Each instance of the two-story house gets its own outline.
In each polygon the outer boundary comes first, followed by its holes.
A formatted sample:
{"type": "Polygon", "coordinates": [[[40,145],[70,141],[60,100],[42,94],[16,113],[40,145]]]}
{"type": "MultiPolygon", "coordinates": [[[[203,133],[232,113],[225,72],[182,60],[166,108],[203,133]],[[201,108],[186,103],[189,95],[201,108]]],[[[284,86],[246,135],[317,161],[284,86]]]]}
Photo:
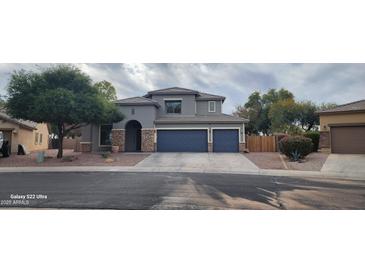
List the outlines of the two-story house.
{"type": "Polygon", "coordinates": [[[177,87],[151,91],[141,97],[135,97],[118,100],[114,102],[119,106],[121,112],[125,115],[125,119],[115,124],[90,125],[82,129],[82,137],[81,148],[83,152],[109,150],[113,146],[118,146],[120,152],[134,152],[138,151],[147,152],[234,152],[243,151],[245,146],[245,124],[247,120],[222,113],[222,107],[225,97],[177,87]]]}

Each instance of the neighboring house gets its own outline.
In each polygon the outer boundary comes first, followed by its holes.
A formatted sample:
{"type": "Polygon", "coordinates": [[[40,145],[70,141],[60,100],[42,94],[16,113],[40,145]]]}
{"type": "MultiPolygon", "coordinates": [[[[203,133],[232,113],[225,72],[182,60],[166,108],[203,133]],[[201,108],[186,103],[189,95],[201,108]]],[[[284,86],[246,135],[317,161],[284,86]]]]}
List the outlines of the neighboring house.
{"type": "Polygon", "coordinates": [[[106,125],[90,125],[82,128],[81,150],[85,152],[92,151],[110,150],[111,146],[118,146],[120,151],[132,152],[136,151],[149,152],[157,151],[162,152],[236,152],[243,151],[245,147],[245,129],[244,124],[247,120],[222,113],[222,107],[225,97],[183,88],[174,87],[165,89],[151,91],[141,97],[136,97],[117,100],[116,103],[125,116],[124,120],[118,123],[106,125]]]}
{"type": "Polygon", "coordinates": [[[365,154],[365,100],[358,101],[338,106],[332,109],[318,112],[320,116],[320,132],[321,130],[320,145],[320,149],[330,149],[331,153],[352,154],[354,153],[359,154],[365,154]]]}
{"type": "Polygon", "coordinates": [[[36,123],[31,121],[27,121],[19,119],[15,119],[11,117],[4,112],[0,111],[0,131],[2,131],[4,136],[4,140],[9,141],[9,146],[11,149],[11,153],[17,153],[18,149],[18,144],[23,144],[28,152],[48,149],[48,140],[49,134],[47,124],[41,123],[36,123]]]}

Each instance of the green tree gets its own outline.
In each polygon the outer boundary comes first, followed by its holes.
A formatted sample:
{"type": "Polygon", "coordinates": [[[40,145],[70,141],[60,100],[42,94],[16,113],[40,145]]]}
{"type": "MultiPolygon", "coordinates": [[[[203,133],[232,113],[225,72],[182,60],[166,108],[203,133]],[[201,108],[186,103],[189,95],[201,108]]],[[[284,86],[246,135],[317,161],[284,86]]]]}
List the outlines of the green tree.
{"type": "Polygon", "coordinates": [[[270,106],[269,114],[268,115],[271,122],[271,128],[272,132],[287,132],[288,130],[292,130],[291,126],[295,123],[297,112],[297,106],[294,100],[292,99],[287,99],[283,100],[280,100],[274,103],[270,106]]]}
{"type": "Polygon", "coordinates": [[[272,122],[269,116],[270,109],[272,105],[280,101],[287,100],[294,100],[294,95],[289,91],[285,89],[275,90],[277,89],[270,89],[267,93],[262,95],[257,91],[253,92],[249,97],[247,102],[242,106],[237,106],[234,113],[235,115],[244,117],[249,119],[249,122],[247,126],[247,132],[250,134],[257,134],[262,133],[266,135],[272,133],[272,122]]]}
{"type": "Polygon", "coordinates": [[[66,65],[60,65],[46,69],[42,72],[38,73],[23,70],[12,74],[8,87],[8,96],[7,109],[10,115],[16,118],[20,118],[40,122],[48,123],[56,126],[59,143],[57,158],[62,158],[63,154],[63,137],[68,134],[71,130],[79,128],[90,123],[110,123],[117,122],[123,119],[123,116],[112,102],[108,101],[104,95],[92,84],[90,77],[74,66],[66,65]]]}
{"type": "Polygon", "coordinates": [[[319,108],[314,102],[308,101],[295,102],[294,99],[289,99],[287,100],[283,100],[273,104],[270,109],[269,117],[271,121],[272,125],[272,130],[277,131],[296,134],[302,132],[307,132],[316,128],[319,124],[319,116],[317,112],[319,108]]]}
{"type": "Polygon", "coordinates": [[[270,89],[267,93],[262,96],[263,104],[269,107],[274,103],[284,100],[294,100],[294,95],[289,91],[285,89],[281,88],[281,89],[277,91],[276,89],[270,89]]]}
{"type": "Polygon", "coordinates": [[[327,110],[332,109],[338,106],[337,104],[333,103],[322,103],[318,108],[319,111],[323,110],[327,110]]]}
{"type": "Polygon", "coordinates": [[[235,115],[250,119],[246,129],[249,134],[257,134],[262,133],[266,135],[276,132],[284,132],[290,134],[297,134],[310,131],[316,128],[319,124],[319,115],[316,111],[330,109],[336,107],[336,105],[332,103],[322,104],[318,106],[314,103],[310,101],[306,101],[296,102],[293,93],[283,88],[278,90],[274,89],[270,89],[267,93],[261,95],[259,91],[254,91],[249,97],[247,102],[242,106],[237,106],[234,112],[235,115]]]}
{"type": "Polygon", "coordinates": [[[296,117],[295,122],[298,123],[301,128],[305,131],[309,131],[313,129],[314,127],[319,125],[319,116],[317,112],[318,108],[313,102],[309,101],[304,101],[296,103],[296,117]]]}
{"type": "Polygon", "coordinates": [[[104,95],[106,99],[110,101],[114,101],[117,100],[117,95],[115,87],[109,82],[104,80],[94,84],[94,87],[98,89],[100,93],[104,95]]]}
{"type": "Polygon", "coordinates": [[[245,107],[237,107],[236,111],[239,117],[240,116],[250,119],[247,125],[247,133],[252,134],[257,134],[260,132],[261,128],[262,106],[262,99],[260,94],[257,90],[256,92],[254,92],[249,96],[248,101],[244,106],[245,107]]]}
{"type": "Polygon", "coordinates": [[[5,100],[3,97],[3,96],[0,95],[0,110],[4,108],[5,108],[6,101],[5,100]]]}
{"type": "MultiPolygon", "coordinates": [[[[273,105],[283,101],[294,101],[294,95],[289,91],[285,89],[281,88],[280,90],[272,89],[270,89],[267,93],[262,95],[262,114],[260,120],[260,127],[261,131],[265,134],[271,134],[273,133],[275,129],[272,125],[273,121],[270,117],[270,111],[273,105]]],[[[291,117],[287,117],[288,120],[291,117]]]]}

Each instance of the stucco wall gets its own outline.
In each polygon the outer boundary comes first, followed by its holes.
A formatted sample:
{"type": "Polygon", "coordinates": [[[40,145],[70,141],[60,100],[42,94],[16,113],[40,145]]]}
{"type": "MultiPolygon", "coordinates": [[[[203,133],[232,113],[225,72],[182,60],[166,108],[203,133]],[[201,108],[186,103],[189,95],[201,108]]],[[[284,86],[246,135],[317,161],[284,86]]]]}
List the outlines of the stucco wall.
{"type": "Polygon", "coordinates": [[[320,131],[329,131],[329,124],[336,124],[357,123],[365,123],[365,113],[354,113],[350,114],[339,114],[325,115],[321,114],[320,117],[320,131]]]}
{"type": "Polygon", "coordinates": [[[92,151],[97,151],[101,150],[100,147],[100,141],[99,136],[100,126],[98,125],[92,125],[91,138],[92,147],[92,151]]]}
{"type": "MultiPolygon", "coordinates": [[[[91,146],[91,151],[95,152],[100,151],[104,151],[110,149],[110,146],[100,146],[100,125],[92,124],[81,128],[81,143],[90,142],[91,146]]],[[[113,126],[115,129],[114,125],[113,126]]]]}
{"type": "MultiPolygon", "coordinates": [[[[165,99],[172,100],[176,99],[178,100],[182,99],[182,110],[181,114],[184,115],[195,115],[195,95],[154,95],[153,94],[152,99],[158,102],[161,106],[157,111],[157,115],[160,116],[166,115],[165,102],[164,98],[165,99]]],[[[168,114],[171,115],[180,115],[178,114],[168,114]]]]}
{"type": "Polygon", "coordinates": [[[48,149],[48,144],[49,138],[48,128],[46,124],[37,124],[37,130],[31,130],[20,127],[19,125],[3,121],[0,124],[0,130],[7,129],[12,129],[11,140],[11,153],[17,153],[18,148],[18,144],[23,144],[29,152],[32,151],[43,150],[48,149]],[[38,134],[38,144],[35,143],[35,138],[37,132],[38,134]],[[42,143],[39,142],[40,134],[42,134],[42,143]]]}
{"type": "Polygon", "coordinates": [[[33,131],[33,137],[37,131],[39,133],[43,136],[42,140],[42,144],[35,145],[33,148],[35,149],[33,150],[41,150],[48,149],[49,145],[49,133],[47,124],[43,123],[39,124],[37,124],[37,130],[35,131],[33,131]]]}
{"type": "MultiPolygon", "coordinates": [[[[154,121],[156,118],[156,107],[152,106],[119,106],[120,111],[126,116],[122,121],[113,124],[113,129],[125,129],[125,125],[131,120],[136,120],[142,124],[142,128],[154,128],[154,121]],[[132,114],[132,109],[134,109],[134,114],[132,114]]],[[[92,142],[94,148],[99,146],[99,125],[92,124],[94,125],[88,125],[81,128],[82,142],[92,142]]]]}
{"type": "Polygon", "coordinates": [[[208,102],[210,101],[196,101],[197,107],[197,114],[200,115],[213,115],[220,114],[222,111],[222,101],[215,101],[216,103],[216,111],[214,112],[209,112],[208,109],[208,102]]]}
{"type": "Polygon", "coordinates": [[[30,130],[20,128],[18,135],[18,143],[20,144],[24,144],[27,150],[30,151],[44,150],[48,149],[48,140],[49,142],[48,135],[48,129],[46,124],[37,124],[37,130],[30,131],[30,130]],[[36,135],[38,132],[38,142],[36,143],[35,141],[36,135]],[[42,141],[40,144],[40,134],[42,134],[42,141]]]}
{"type": "Polygon", "coordinates": [[[90,142],[91,140],[91,125],[88,125],[81,128],[81,142],[90,142]]]}
{"type": "Polygon", "coordinates": [[[125,118],[121,121],[117,123],[113,124],[113,128],[125,129],[125,125],[131,120],[136,120],[141,123],[143,129],[144,128],[153,128],[154,122],[156,118],[156,107],[154,106],[119,106],[120,111],[125,115],[125,118]],[[132,109],[134,109],[134,114],[132,114],[132,109]]]}

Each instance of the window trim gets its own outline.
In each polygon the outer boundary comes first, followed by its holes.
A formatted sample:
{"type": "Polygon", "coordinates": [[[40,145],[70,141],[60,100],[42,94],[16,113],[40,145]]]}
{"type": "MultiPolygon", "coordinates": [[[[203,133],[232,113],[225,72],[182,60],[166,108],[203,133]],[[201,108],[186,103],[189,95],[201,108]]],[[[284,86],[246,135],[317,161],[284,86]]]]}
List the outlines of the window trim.
{"type": "Polygon", "coordinates": [[[208,101],[208,112],[212,112],[210,113],[216,112],[216,101],[208,101]],[[215,103],[213,105],[214,107],[213,110],[214,108],[213,112],[210,108],[210,104],[213,103],[215,103]]]}
{"type": "Polygon", "coordinates": [[[182,114],[182,102],[183,100],[179,98],[170,98],[172,99],[168,98],[170,99],[164,99],[164,106],[165,110],[164,108],[166,114],[173,115],[178,115],[182,114]],[[177,113],[173,112],[171,113],[167,112],[166,103],[167,102],[171,101],[169,102],[173,101],[180,102],[181,106],[180,107],[180,113],[177,113]]]}
{"type": "Polygon", "coordinates": [[[113,124],[102,124],[100,125],[99,126],[99,141],[98,143],[99,147],[111,147],[112,145],[112,141],[111,139],[111,144],[109,145],[101,145],[101,127],[104,126],[108,126],[108,125],[112,127],[111,130],[112,132],[113,128],[113,124]]]}
{"type": "Polygon", "coordinates": [[[37,145],[38,145],[39,138],[39,134],[37,131],[35,134],[35,139],[34,144],[37,145]]]}
{"type": "Polygon", "coordinates": [[[39,145],[42,145],[42,140],[43,142],[42,138],[43,140],[43,135],[41,132],[39,135],[39,145]]]}

